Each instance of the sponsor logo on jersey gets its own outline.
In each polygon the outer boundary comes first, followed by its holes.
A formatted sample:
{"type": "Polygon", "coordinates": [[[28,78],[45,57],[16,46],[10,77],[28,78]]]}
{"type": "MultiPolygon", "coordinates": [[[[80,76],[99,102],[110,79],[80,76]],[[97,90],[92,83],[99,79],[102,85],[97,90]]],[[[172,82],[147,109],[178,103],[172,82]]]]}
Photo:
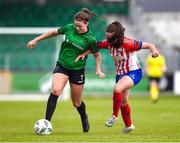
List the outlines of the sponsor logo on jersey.
{"type": "Polygon", "coordinates": [[[135,46],[139,46],[140,44],[140,42],[135,40],[134,39],[134,44],[135,46]]]}
{"type": "Polygon", "coordinates": [[[81,50],[84,50],[83,47],[80,46],[73,42],[70,42],[70,40],[66,38],[65,42],[66,40],[66,42],[71,44],[75,47],[81,50]]]}
{"type": "Polygon", "coordinates": [[[116,62],[125,60],[124,56],[112,56],[113,60],[116,62]]]}
{"type": "Polygon", "coordinates": [[[82,47],[72,42],[71,44],[77,48],[81,50],[84,50],[82,47]]]}

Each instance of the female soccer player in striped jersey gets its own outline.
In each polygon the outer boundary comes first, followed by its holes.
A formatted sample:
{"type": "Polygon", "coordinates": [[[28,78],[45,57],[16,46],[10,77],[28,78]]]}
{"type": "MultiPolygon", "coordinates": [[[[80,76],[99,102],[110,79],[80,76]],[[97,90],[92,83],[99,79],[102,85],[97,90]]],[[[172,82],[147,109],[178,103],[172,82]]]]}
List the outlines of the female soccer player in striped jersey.
{"type": "MultiPolygon", "coordinates": [[[[142,49],[148,49],[152,52],[152,57],[157,57],[159,53],[154,45],[150,43],[134,40],[130,38],[124,36],[124,33],[125,29],[120,22],[114,21],[116,22],[113,22],[109,25],[108,26],[106,30],[106,40],[97,43],[98,47],[101,48],[110,50],[110,54],[114,60],[114,61],[116,68],[116,83],[114,87],[113,96],[113,113],[111,118],[106,122],[105,123],[106,126],[111,127],[114,125],[118,118],[118,113],[120,108],[121,112],[121,113],[125,126],[125,127],[122,131],[123,133],[127,133],[135,129],[131,119],[131,110],[128,102],[128,98],[130,93],[130,88],[138,84],[140,81],[142,77],[142,70],[136,55],[136,52],[142,49]]],[[[86,55],[91,52],[90,51],[86,51],[86,52],[76,58],[77,62],[80,58],[84,59],[85,55],[86,55]]]]}
{"type": "Polygon", "coordinates": [[[82,100],[82,94],[84,86],[85,80],[85,72],[84,74],[87,56],[85,60],[79,60],[78,62],[74,62],[75,58],[80,54],[90,49],[94,56],[96,60],[96,74],[100,77],[104,77],[105,75],[101,70],[101,57],[98,51],[95,38],[93,34],[88,28],[88,24],[91,15],[96,15],[87,9],[85,8],[79,12],[75,15],[73,24],[69,24],[58,29],[50,31],[39,36],[34,39],[27,44],[28,48],[34,48],[37,42],[63,33],[66,37],[61,46],[57,63],[54,72],[52,82],[52,91],[48,99],[45,118],[50,121],[54,112],[58,98],[66,84],[69,79],[71,91],[71,97],[74,107],[76,107],[80,115],[82,123],[83,132],[89,132],[89,123],[87,114],[85,104],[82,100]]]}

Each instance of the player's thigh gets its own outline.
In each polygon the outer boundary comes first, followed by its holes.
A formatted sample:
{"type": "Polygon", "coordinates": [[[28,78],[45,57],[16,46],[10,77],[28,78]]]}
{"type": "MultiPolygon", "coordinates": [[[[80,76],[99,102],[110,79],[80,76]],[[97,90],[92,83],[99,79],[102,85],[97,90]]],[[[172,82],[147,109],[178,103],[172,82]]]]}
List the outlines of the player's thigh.
{"type": "Polygon", "coordinates": [[[124,76],[117,82],[115,86],[115,90],[120,91],[121,92],[134,86],[134,82],[133,82],[132,78],[126,75],[124,76]]]}
{"type": "Polygon", "coordinates": [[[67,75],[60,73],[55,73],[53,74],[52,83],[52,92],[53,92],[59,95],[62,91],[66,84],[68,80],[69,79],[67,75]]]}
{"type": "Polygon", "coordinates": [[[158,86],[160,79],[161,78],[149,76],[148,78],[149,80],[150,86],[158,86]]]}
{"type": "Polygon", "coordinates": [[[150,84],[152,86],[158,86],[159,80],[154,80],[156,79],[152,80],[151,79],[150,84]]]}
{"type": "Polygon", "coordinates": [[[82,95],[84,87],[84,84],[75,84],[70,82],[71,92],[71,96],[73,104],[75,107],[79,107],[81,103],[82,95]]]}

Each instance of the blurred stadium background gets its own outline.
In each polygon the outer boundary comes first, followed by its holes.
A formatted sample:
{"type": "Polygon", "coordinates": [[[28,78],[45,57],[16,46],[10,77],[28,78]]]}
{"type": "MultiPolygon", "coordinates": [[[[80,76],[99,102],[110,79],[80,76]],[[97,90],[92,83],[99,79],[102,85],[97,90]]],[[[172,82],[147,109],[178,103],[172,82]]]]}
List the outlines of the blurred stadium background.
{"type": "MultiPolygon", "coordinates": [[[[107,17],[107,20],[92,18],[90,25],[90,29],[96,36],[98,40],[102,40],[104,37],[105,26],[114,20],[118,20],[122,22],[126,29],[126,35],[130,36],[138,40],[148,41],[154,43],[159,49],[166,59],[168,71],[165,75],[165,79],[161,82],[161,90],[170,95],[180,95],[180,39],[180,0],[0,0],[0,101],[9,100],[47,100],[51,85],[51,74],[54,68],[61,41],[63,40],[63,36],[60,36],[39,42],[36,48],[31,50],[26,47],[27,42],[36,36],[43,33],[52,28],[57,28],[69,23],[73,22],[74,14],[85,6],[99,15],[107,17]]],[[[115,78],[113,61],[109,55],[108,51],[101,50],[103,62],[103,70],[107,76],[105,79],[99,79],[95,74],[95,62],[92,56],[89,56],[86,68],[86,82],[84,94],[85,97],[97,96],[101,97],[108,96],[111,100],[111,94],[114,84],[115,78]]],[[[148,82],[145,72],[144,77],[140,84],[133,89],[132,92],[148,96],[148,82]]],[[[142,50],[138,54],[139,59],[142,67],[145,68],[146,64],[146,58],[150,53],[142,50]]],[[[68,95],[69,91],[68,86],[62,95],[68,95]]],[[[109,103],[109,109],[111,106],[109,103]]]]}
{"type": "MultiPolygon", "coordinates": [[[[130,36],[135,39],[148,41],[156,44],[159,48],[161,53],[166,57],[168,69],[168,73],[166,73],[166,80],[162,85],[162,89],[177,93],[179,94],[178,88],[175,88],[179,81],[175,81],[179,76],[178,72],[180,69],[180,55],[179,51],[180,47],[180,42],[178,39],[180,35],[180,30],[179,26],[180,22],[180,2],[176,0],[101,0],[97,1],[89,0],[25,0],[0,0],[0,72],[0,93],[3,94],[36,93],[48,93],[50,86],[50,77],[55,64],[57,54],[59,50],[59,46],[64,37],[61,36],[44,41],[39,43],[36,49],[30,50],[26,48],[27,42],[36,36],[47,31],[51,28],[56,28],[69,23],[73,22],[73,15],[83,7],[86,7],[100,15],[106,16],[107,20],[93,18],[90,24],[90,28],[94,33],[98,40],[103,40],[105,28],[108,23],[114,20],[118,20],[122,22],[126,28],[126,35],[130,36]]],[[[110,93],[112,90],[114,82],[114,66],[112,60],[107,51],[102,50],[103,64],[103,71],[107,74],[107,78],[103,80],[98,79],[95,75],[95,62],[91,55],[89,56],[86,73],[87,73],[86,79],[85,93],[89,93],[93,94],[93,92],[102,93],[98,95],[104,95],[104,93],[110,93]],[[106,83],[113,83],[107,85],[106,83]]],[[[141,82],[133,91],[147,91],[148,85],[146,74],[141,82]]],[[[142,51],[139,54],[139,58],[143,69],[145,66],[145,59],[149,53],[142,51]]]]}

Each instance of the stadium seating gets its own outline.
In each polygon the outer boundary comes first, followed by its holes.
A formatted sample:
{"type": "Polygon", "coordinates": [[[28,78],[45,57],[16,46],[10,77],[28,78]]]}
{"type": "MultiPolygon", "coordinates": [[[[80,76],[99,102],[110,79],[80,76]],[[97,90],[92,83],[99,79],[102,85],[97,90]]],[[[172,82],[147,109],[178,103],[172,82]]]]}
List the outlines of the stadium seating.
{"type": "MultiPolygon", "coordinates": [[[[12,3],[4,1],[3,0],[0,4],[1,13],[0,11],[0,27],[59,27],[68,23],[73,22],[73,18],[75,13],[80,10],[84,7],[87,7],[99,15],[105,15],[106,13],[111,14],[111,13],[116,14],[128,15],[128,8],[126,3],[124,3],[117,5],[117,3],[106,3],[103,1],[98,1],[100,2],[93,1],[87,4],[83,3],[82,4],[74,1],[73,0],[67,1],[60,0],[60,2],[54,1],[49,1],[44,5],[40,5],[36,3],[26,2],[21,1],[19,4],[17,1],[12,2],[12,3]],[[71,6],[73,2],[73,7],[71,6]]],[[[4,56],[9,54],[10,64],[10,70],[45,70],[49,69],[54,65],[54,61],[53,57],[55,53],[55,48],[56,44],[55,40],[50,40],[44,41],[38,44],[38,48],[31,50],[27,49],[26,46],[27,42],[35,37],[35,35],[26,36],[22,35],[0,35],[0,55],[1,59],[0,66],[1,70],[4,66],[5,60],[4,56]],[[44,60],[38,60],[42,58],[44,60]]],[[[90,29],[96,36],[98,40],[102,40],[104,36],[104,32],[106,24],[106,20],[94,17],[90,25],[90,29]]],[[[89,69],[93,69],[92,67],[88,67],[89,69]]]]}
{"type": "Polygon", "coordinates": [[[180,45],[180,41],[178,40],[180,35],[180,26],[179,28],[180,20],[180,12],[168,12],[170,13],[165,12],[157,13],[158,12],[154,13],[147,14],[144,16],[147,20],[149,24],[151,27],[160,38],[167,43],[173,47],[179,47],[180,45]]]}

